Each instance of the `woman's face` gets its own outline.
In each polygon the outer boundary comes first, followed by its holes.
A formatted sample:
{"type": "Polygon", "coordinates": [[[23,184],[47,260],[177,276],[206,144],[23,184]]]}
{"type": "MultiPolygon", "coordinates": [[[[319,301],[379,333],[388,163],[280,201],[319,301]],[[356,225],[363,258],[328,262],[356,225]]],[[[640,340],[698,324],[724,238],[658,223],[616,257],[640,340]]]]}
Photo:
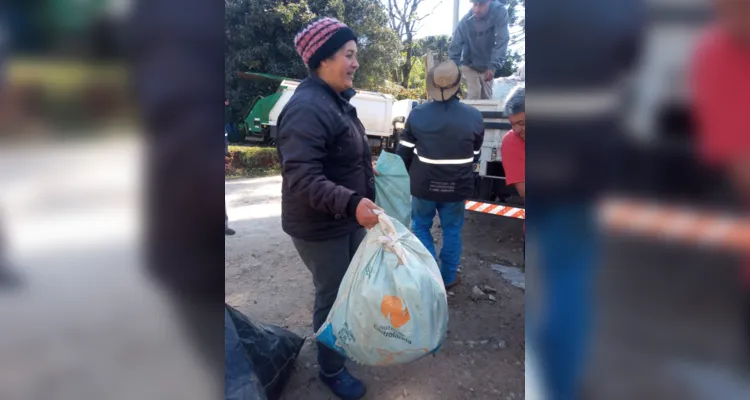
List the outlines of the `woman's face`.
{"type": "Polygon", "coordinates": [[[353,40],[348,42],[330,58],[322,61],[317,74],[334,89],[338,92],[342,92],[353,87],[353,81],[355,72],[359,67],[356,56],[357,54],[357,45],[353,40]]]}

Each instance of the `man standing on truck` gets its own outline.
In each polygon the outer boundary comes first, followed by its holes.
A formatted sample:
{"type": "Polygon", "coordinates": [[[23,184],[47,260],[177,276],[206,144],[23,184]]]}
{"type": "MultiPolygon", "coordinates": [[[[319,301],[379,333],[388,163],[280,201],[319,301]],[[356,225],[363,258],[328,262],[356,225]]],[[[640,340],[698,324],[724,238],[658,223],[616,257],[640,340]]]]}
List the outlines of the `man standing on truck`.
{"type": "Polygon", "coordinates": [[[525,199],[525,104],[525,88],[519,88],[512,94],[505,107],[505,112],[511,124],[511,129],[504,137],[501,146],[502,163],[505,173],[506,185],[515,187],[521,197],[525,199]]]}
{"type": "Polygon", "coordinates": [[[412,209],[412,231],[438,262],[446,289],[461,283],[457,274],[462,248],[461,232],[464,220],[465,200],[473,194],[474,188],[473,164],[478,160],[484,137],[484,128],[482,115],[478,110],[459,101],[458,94],[460,90],[461,72],[457,64],[449,60],[431,69],[427,76],[427,92],[432,101],[419,106],[410,112],[396,152],[403,159],[411,179],[412,209]],[[436,254],[431,229],[437,211],[443,231],[443,245],[439,259],[436,254]]]}
{"type": "MultiPolygon", "coordinates": [[[[730,178],[745,204],[750,206],[750,123],[746,115],[750,101],[750,11],[750,2],[734,0],[715,0],[718,22],[705,31],[699,42],[691,64],[691,80],[693,96],[694,117],[697,127],[699,148],[703,160],[706,164],[723,169],[730,178]]],[[[746,299],[746,337],[750,342],[750,259],[744,267],[746,299]]],[[[750,351],[746,355],[750,362],[750,351]]]]}
{"type": "Polygon", "coordinates": [[[480,99],[490,99],[492,95],[492,87],[495,71],[500,69],[506,55],[509,40],[508,19],[508,13],[505,7],[501,2],[492,0],[472,0],[472,9],[459,23],[454,33],[449,49],[449,57],[455,64],[460,65],[467,84],[467,99],[473,100],[480,99]]]}

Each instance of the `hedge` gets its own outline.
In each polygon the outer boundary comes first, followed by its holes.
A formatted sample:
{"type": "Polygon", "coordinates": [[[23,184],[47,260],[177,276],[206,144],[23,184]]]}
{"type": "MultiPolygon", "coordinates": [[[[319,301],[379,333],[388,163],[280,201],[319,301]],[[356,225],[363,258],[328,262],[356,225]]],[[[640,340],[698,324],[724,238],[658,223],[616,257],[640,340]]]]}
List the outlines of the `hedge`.
{"type": "Polygon", "coordinates": [[[225,175],[228,177],[251,177],[272,175],[280,173],[280,165],[277,154],[276,149],[272,147],[238,146],[229,146],[229,155],[225,164],[225,175]]]}

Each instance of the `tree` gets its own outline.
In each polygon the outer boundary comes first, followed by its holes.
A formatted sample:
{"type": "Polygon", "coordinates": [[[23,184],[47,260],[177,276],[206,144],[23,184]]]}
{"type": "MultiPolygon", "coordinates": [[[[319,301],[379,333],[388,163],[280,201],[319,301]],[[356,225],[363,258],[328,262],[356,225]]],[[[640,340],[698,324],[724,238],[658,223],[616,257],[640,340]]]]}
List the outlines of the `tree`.
{"type": "Polygon", "coordinates": [[[226,97],[234,104],[241,104],[242,113],[246,112],[256,97],[271,94],[278,86],[278,82],[269,80],[248,81],[238,77],[237,72],[253,71],[296,79],[307,77],[307,69],[294,48],[294,37],[307,23],[324,16],[334,17],[349,25],[359,35],[359,55],[360,69],[355,76],[355,88],[374,89],[390,75],[391,61],[399,58],[400,44],[395,33],[388,28],[387,14],[382,4],[376,0],[225,0],[226,33],[225,74],[226,97]]]}
{"type": "MultiPolygon", "coordinates": [[[[404,56],[402,61],[394,74],[394,80],[400,81],[403,87],[407,88],[410,80],[410,75],[414,62],[414,58],[421,55],[414,52],[415,37],[422,21],[432,13],[431,11],[422,15],[417,12],[424,0],[387,0],[387,7],[390,26],[402,41],[403,45],[404,56]]],[[[433,10],[439,6],[439,2],[433,10]]]]}
{"type": "Polygon", "coordinates": [[[388,27],[388,17],[384,7],[379,0],[309,0],[311,12],[321,16],[327,16],[337,18],[349,26],[358,36],[358,60],[360,67],[354,79],[355,87],[368,90],[375,90],[390,75],[393,61],[399,59],[401,44],[395,32],[388,27]]]}
{"type": "Polygon", "coordinates": [[[423,55],[430,51],[436,56],[436,62],[440,63],[448,59],[448,48],[451,41],[451,37],[447,35],[439,35],[437,36],[428,36],[417,41],[415,45],[415,55],[423,55]]]}
{"type": "Polygon", "coordinates": [[[523,57],[517,52],[510,52],[506,57],[501,66],[499,70],[495,71],[495,77],[507,77],[513,75],[516,71],[519,64],[523,61],[523,57]]]}
{"type": "Polygon", "coordinates": [[[509,0],[508,4],[509,26],[521,28],[518,31],[511,35],[509,46],[515,46],[525,42],[525,0],[509,0]]]}
{"type": "Polygon", "coordinates": [[[246,81],[237,76],[238,72],[254,71],[292,78],[303,78],[306,70],[293,45],[294,36],[306,24],[315,19],[315,15],[311,12],[304,1],[287,3],[276,0],[225,0],[226,35],[225,66],[225,89],[227,98],[235,105],[241,104],[243,114],[257,96],[271,94],[278,86],[278,82],[268,80],[246,81]]]}

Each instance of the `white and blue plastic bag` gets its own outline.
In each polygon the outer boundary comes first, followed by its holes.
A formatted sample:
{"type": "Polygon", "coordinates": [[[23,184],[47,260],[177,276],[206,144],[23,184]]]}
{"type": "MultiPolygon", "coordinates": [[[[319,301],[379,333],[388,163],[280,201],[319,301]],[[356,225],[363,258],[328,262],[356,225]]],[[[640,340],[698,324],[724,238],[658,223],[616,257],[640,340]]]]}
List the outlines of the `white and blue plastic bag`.
{"type": "Polygon", "coordinates": [[[369,231],[354,257],[343,279],[335,302],[325,322],[316,334],[318,341],[354,361],[366,365],[382,366],[407,363],[417,360],[438,350],[446,336],[448,321],[447,295],[436,261],[429,252],[411,232],[399,222],[382,213],[379,215],[380,223],[369,231]]]}
{"type": "Polygon", "coordinates": [[[375,167],[379,174],[375,177],[376,199],[376,204],[382,208],[387,215],[397,220],[407,228],[411,228],[411,202],[410,179],[408,172],[403,161],[400,156],[386,152],[382,152],[379,156],[375,167]]]}

